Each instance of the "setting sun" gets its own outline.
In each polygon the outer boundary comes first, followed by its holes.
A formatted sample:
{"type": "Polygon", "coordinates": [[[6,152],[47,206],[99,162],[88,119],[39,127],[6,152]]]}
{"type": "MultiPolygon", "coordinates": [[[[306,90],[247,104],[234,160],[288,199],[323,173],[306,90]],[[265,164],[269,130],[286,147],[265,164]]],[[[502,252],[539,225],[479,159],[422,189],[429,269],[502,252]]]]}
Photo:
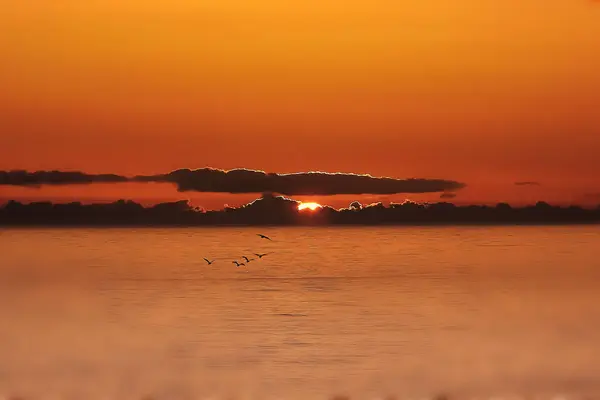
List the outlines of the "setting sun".
{"type": "Polygon", "coordinates": [[[319,204],[314,202],[308,202],[306,203],[300,203],[298,206],[298,210],[303,210],[307,209],[313,211],[314,211],[323,207],[319,204]]]}

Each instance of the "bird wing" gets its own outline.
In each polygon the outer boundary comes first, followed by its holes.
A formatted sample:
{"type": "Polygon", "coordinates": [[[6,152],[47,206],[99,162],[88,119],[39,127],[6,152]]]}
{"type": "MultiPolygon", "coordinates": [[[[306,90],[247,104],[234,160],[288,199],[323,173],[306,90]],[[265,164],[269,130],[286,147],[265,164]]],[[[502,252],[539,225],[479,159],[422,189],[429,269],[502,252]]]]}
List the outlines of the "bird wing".
{"type": "Polygon", "coordinates": [[[210,264],[210,262],[207,258],[203,258],[206,262],[210,264]]]}

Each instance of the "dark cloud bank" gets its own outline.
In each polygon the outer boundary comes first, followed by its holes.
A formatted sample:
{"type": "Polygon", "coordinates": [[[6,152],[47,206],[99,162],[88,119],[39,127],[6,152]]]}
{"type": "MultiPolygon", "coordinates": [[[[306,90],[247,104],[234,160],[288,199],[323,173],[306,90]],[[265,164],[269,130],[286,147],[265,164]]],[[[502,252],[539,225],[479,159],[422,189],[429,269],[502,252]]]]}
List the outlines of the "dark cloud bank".
{"type": "Polygon", "coordinates": [[[16,171],[0,172],[0,185],[32,186],[132,182],[158,182],[173,183],[181,193],[188,191],[234,193],[259,193],[270,192],[288,195],[319,195],[423,193],[452,191],[464,188],[464,184],[456,181],[439,179],[400,179],[345,173],[310,172],[288,174],[266,173],[262,171],[239,169],[227,171],[209,168],[194,170],[184,169],[165,174],[130,178],[112,174],[92,175],[81,172],[42,171],[36,172],[16,171]]]}
{"type": "Polygon", "coordinates": [[[585,209],[578,207],[555,207],[543,202],[528,207],[514,208],[504,202],[494,207],[480,206],[458,206],[445,202],[430,204],[407,202],[385,206],[381,202],[365,206],[355,201],[347,208],[337,210],[328,206],[314,211],[298,210],[299,202],[285,197],[266,194],[261,198],[240,207],[228,207],[219,211],[205,211],[191,207],[187,201],[160,204],[148,208],[131,201],[119,201],[114,203],[85,205],[80,203],[56,204],[45,202],[26,204],[12,201],[0,208],[0,225],[74,225],[97,226],[145,226],[156,225],[179,226],[244,225],[393,225],[464,224],[549,224],[600,223],[600,205],[595,209],[585,209]]]}
{"type": "Polygon", "coordinates": [[[55,171],[43,171],[31,172],[16,170],[14,171],[0,171],[0,185],[25,186],[58,185],[93,184],[94,183],[117,183],[126,182],[130,179],[122,176],[111,174],[105,174],[93,175],[75,171],[71,172],[55,171]]]}
{"type": "Polygon", "coordinates": [[[346,173],[309,172],[287,174],[267,173],[260,171],[244,169],[236,169],[228,171],[209,168],[205,168],[196,170],[182,169],[164,175],[146,176],[139,176],[133,180],[144,182],[169,182],[175,184],[179,191],[217,192],[238,193],[253,193],[272,192],[287,195],[330,195],[353,194],[384,194],[441,192],[460,189],[466,186],[462,183],[450,180],[434,179],[401,179],[346,173]]]}

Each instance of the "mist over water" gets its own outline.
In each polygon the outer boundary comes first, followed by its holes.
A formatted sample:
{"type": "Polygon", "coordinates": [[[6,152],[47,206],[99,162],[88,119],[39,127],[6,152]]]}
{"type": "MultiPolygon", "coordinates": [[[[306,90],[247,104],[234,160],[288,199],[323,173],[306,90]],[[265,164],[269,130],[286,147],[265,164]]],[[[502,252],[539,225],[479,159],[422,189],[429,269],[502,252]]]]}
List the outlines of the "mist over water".
{"type": "Polygon", "coordinates": [[[241,228],[153,229],[3,229],[0,234],[0,396],[18,395],[26,399],[187,399],[327,399],[342,393],[354,399],[373,399],[393,395],[398,399],[414,399],[446,393],[452,398],[564,395],[566,399],[600,395],[600,306],[600,232],[596,226],[568,227],[241,228]],[[255,253],[272,253],[239,269],[230,261],[255,253]],[[258,239],[256,233],[268,234],[274,241],[258,239]],[[203,258],[218,259],[208,266],[203,258]]]}

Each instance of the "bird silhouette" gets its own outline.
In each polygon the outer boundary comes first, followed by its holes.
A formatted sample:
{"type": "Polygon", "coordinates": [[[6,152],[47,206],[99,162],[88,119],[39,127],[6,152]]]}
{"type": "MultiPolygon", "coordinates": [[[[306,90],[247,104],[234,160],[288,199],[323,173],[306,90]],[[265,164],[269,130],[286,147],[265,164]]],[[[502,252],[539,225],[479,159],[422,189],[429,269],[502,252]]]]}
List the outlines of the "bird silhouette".
{"type": "Polygon", "coordinates": [[[248,263],[254,260],[255,259],[249,259],[248,257],[244,256],[241,257],[244,258],[246,261],[248,263]]]}
{"type": "Polygon", "coordinates": [[[232,263],[236,265],[237,267],[244,266],[246,265],[244,263],[240,263],[236,261],[232,261],[232,263]]]}
{"type": "Polygon", "coordinates": [[[265,235],[261,234],[258,234],[256,235],[263,239],[265,239],[271,241],[273,240],[269,237],[265,235]]]}
{"type": "Polygon", "coordinates": [[[265,256],[271,253],[265,253],[261,254],[257,253],[253,253],[258,257],[260,258],[258,259],[262,259],[265,256]]]}
{"type": "Polygon", "coordinates": [[[212,265],[216,260],[212,260],[212,261],[206,258],[204,258],[204,259],[208,265],[212,265]]]}

